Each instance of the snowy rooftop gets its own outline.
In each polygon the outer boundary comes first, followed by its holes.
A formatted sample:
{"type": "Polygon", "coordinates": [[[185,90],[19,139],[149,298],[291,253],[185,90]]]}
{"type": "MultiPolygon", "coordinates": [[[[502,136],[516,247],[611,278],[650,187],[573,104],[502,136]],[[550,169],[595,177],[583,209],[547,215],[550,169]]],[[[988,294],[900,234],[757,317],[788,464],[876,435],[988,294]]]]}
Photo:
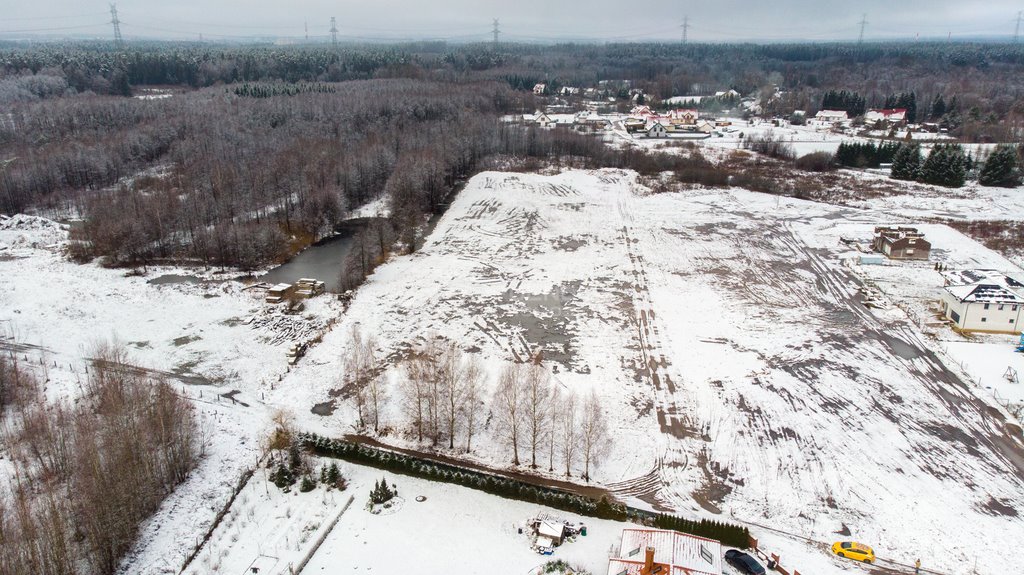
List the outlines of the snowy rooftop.
{"type": "Polygon", "coordinates": [[[952,270],[941,272],[947,286],[956,287],[968,287],[982,284],[1002,288],[1015,294],[1019,298],[1024,292],[1024,282],[1018,277],[1012,277],[1001,271],[994,269],[968,269],[964,270],[952,270]]]}
{"type": "Polygon", "coordinates": [[[609,575],[616,575],[620,573],[638,573],[643,564],[645,549],[649,547],[655,548],[654,563],[668,566],[672,575],[687,573],[718,575],[722,573],[722,552],[720,543],[713,540],[668,530],[632,528],[623,529],[618,559],[614,558],[609,561],[609,575]]]}
{"type": "Polygon", "coordinates": [[[564,529],[564,524],[553,521],[545,520],[540,522],[537,529],[539,535],[557,539],[561,539],[564,529]]]}
{"type": "Polygon", "coordinates": [[[988,283],[977,283],[972,284],[948,286],[946,290],[961,302],[994,303],[1004,303],[1019,304],[1024,303],[1024,298],[1017,293],[999,285],[988,283]]]}

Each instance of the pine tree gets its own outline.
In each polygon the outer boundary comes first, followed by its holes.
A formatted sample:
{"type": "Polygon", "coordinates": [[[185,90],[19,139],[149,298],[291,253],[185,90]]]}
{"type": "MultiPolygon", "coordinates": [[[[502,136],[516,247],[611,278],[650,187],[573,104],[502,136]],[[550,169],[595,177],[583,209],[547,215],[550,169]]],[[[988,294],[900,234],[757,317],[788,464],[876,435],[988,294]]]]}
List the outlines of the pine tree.
{"type": "Polygon", "coordinates": [[[1022,181],[1021,172],[1019,168],[1017,153],[1013,146],[1007,145],[999,145],[989,156],[979,174],[978,182],[983,186],[1014,187],[1021,185],[1022,181]]]}
{"type": "Polygon", "coordinates": [[[921,155],[919,146],[915,144],[901,144],[894,154],[892,162],[891,176],[893,179],[906,180],[913,180],[917,178],[921,165],[921,155]]]}
{"type": "Polygon", "coordinates": [[[921,182],[948,187],[962,187],[966,179],[967,167],[967,160],[964,154],[962,147],[957,144],[941,144],[935,146],[921,167],[919,177],[921,182]]]}

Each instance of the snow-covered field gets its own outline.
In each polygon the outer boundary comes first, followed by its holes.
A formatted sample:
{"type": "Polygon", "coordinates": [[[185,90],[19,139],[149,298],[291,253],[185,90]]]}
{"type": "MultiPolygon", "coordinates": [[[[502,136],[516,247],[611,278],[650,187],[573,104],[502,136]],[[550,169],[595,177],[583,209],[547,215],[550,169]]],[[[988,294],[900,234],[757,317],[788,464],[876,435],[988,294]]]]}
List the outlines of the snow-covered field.
{"type": "MultiPolygon", "coordinates": [[[[595,477],[637,504],[698,514],[721,513],[826,541],[847,526],[855,537],[874,544],[879,555],[907,563],[915,556],[935,556],[936,568],[967,573],[979,550],[1008,544],[1024,533],[1021,452],[984,405],[932,353],[914,323],[899,313],[870,314],[857,300],[858,275],[838,262],[848,248],[838,242],[851,226],[869,232],[875,224],[893,222],[892,211],[840,208],[732,190],[645,196],[628,173],[601,171],[545,175],[484,173],[471,180],[420,252],[382,267],[360,291],[344,320],[274,394],[273,402],[292,405],[297,414],[327,399],[349,326],[376,335],[385,355],[407,346],[423,334],[438,333],[479,349],[494,374],[499,364],[542,348],[558,383],[567,389],[598,390],[615,423],[615,447],[595,477]]],[[[351,409],[346,406],[318,425],[335,433],[350,431],[351,409]]],[[[501,446],[484,439],[474,457],[500,465],[509,459],[501,446]]],[[[957,242],[979,248],[961,235],[957,242]]],[[[400,427],[395,408],[389,420],[400,427]]]]}
{"type": "MultiPolygon", "coordinates": [[[[1003,563],[991,550],[1011,547],[1024,533],[1024,455],[993,412],[949,369],[960,362],[932,352],[941,348],[899,309],[870,313],[855,292],[865,278],[882,283],[891,300],[908,300],[911,311],[925,313],[924,292],[942,284],[930,267],[849,267],[840,262],[851,250],[839,237],[864,238],[877,224],[914,223],[913,217],[956,211],[964,217],[1020,217],[1023,202],[1007,193],[973,189],[936,199],[914,191],[845,208],[735,190],[701,190],[649,196],[632,173],[604,170],[546,175],[485,172],[470,180],[419,252],[382,265],[358,292],[346,314],[327,297],[314,301],[301,325],[265,315],[263,303],[238,283],[153,285],[119,271],[71,264],[28,231],[0,230],[0,328],[17,337],[18,351],[52,362],[50,394],[71,393],[92,342],[117,336],[137,363],[179,378],[211,427],[211,456],[150,523],[126,573],[159,573],[182,560],[182,543],[200,537],[242,469],[255,463],[260,436],[277,409],[293,417],[298,428],[338,435],[353,431],[353,407],[330,394],[341,385],[342,356],[353,325],[377,339],[380,358],[389,358],[433,333],[448,336],[484,360],[492,387],[502,365],[540,348],[557,384],[564,389],[599,393],[613,426],[613,449],[595,471],[594,479],[639,506],[759,524],[824,543],[848,536],[874,545],[878,556],[908,564],[921,555],[930,567],[953,573],[996,572],[1003,563]],[[339,321],[296,367],[286,370],[282,335],[319,327],[340,314],[339,321]],[[336,399],[334,415],[314,415],[311,407],[336,399]],[[241,405],[217,396],[237,388],[241,405]]],[[[377,554],[397,550],[375,535],[390,529],[356,513],[350,508],[308,570],[362,547],[377,554]]],[[[961,234],[937,225],[926,228],[940,260],[955,265],[1014,266],[961,234]]],[[[794,566],[805,573],[839,569],[823,549],[786,540],[777,545],[804,554],[794,566]]],[[[467,458],[503,468],[511,457],[488,429],[467,458]]],[[[409,523],[394,530],[434,529],[426,501],[402,509],[409,523]]],[[[243,549],[215,536],[210,564],[243,549]]],[[[465,505],[456,488],[443,487],[436,496],[450,507],[465,505]]],[[[405,427],[396,400],[387,409],[387,425],[405,427]]],[[[408,448],[412,442],[394,434],[383,440],[408,448]]],[[[402,375],[393,364],[387,372],[393,387],[402,375]]],[[[488,544],[506,535],[498,522],[488,544]]],[[[327,516],[301,519],[309,526],[327,516]]]]}

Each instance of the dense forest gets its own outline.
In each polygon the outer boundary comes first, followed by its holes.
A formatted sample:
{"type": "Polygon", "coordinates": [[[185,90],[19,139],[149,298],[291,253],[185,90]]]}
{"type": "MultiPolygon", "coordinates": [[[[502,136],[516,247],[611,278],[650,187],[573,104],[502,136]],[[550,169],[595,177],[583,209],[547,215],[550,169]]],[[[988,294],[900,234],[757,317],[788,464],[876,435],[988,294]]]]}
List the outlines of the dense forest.
{"type": "MultiPolygon", "coordinates": [[[[457,183],[483,167],[509,165],[526,158],[648,169],[666,162],[609,152],[595,140],[568,134],[552,134],[499,122],[501,114],[533,111],[540,102],[533,93],[534,83],[589,89],[591,97],[613,98],[625,107],[640,90],[653,104],[672,96],[704,95],[731,88],[758,101],[765,115],[834,106],[860,113],[863,108],[912,104],[924,119],[939,121],[965,140],[1011,140],[1024,123],[1024,48],[1011,45],[951,44],[681,45],[677,44],[537,45],[498,44],[452,45],[437,42],[381,46],[225,46],[165,43],[138,44],[119,51],[104,43],[0,45],[0,212],[13,213],[33,208],[57,216],[83,218],[71,254],[82,261],[101,256],[107,264],[136,266],[165,261],[254,268],[280,260],[326,235],[354,208],[387,197],[391,217],[362,238],[356,282],[383,253],[397,244],[412,250],[423,216],[440,211],[457,183]]],[[[724,182],[729,174],[696,158],[683,166],[673,165],[683,181],[724,182]]]]}

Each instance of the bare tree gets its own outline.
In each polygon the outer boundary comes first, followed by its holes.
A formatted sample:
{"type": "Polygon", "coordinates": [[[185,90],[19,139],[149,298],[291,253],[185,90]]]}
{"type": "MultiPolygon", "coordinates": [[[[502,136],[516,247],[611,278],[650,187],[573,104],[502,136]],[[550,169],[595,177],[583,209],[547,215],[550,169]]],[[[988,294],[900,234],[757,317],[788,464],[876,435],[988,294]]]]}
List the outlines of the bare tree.
{"type": "Polygon", "coordinates": [[[535,356],[526,370],[525,379],[525,404],[526,430],[531,451],[531,468],[537,468],[537,452],[541,447],[544,437],[548,430],[549,419],[550,377],[543,365],[539,356],[535,356]]]}
{"type": "Polygon", "coordinates": [[[558,435],[557,431],[560,420],[560,411],[562,403],[562,396],[557,385],[553,385],[548,403],[548,417],[549,425],[546,435],[548,443],[549,466],[547,471],[552,472],[554,468],[554,459],[556,451],[556,438],[558,435]]]}
{"type": "Polygon", "coordinates": [[[561,415],[558,429],[559,435],[559,447],[565,467],[565,473],[567,477],[571,475],[571,467],[576,458],[579,445],[579,431],[577,425],[578,411],[576,393],[570,392],[563,399],[560,411],[561,415]]]}
{"type": "Polygon", "coordinates": [[[404,410],[407,418],[415,431],[417,441],[422,442],[425,434],[428,433],[427,426],[427,381],[430,369],[429,361],[422,357],[417,356],[405,361],[405,372],[406,376],[402,381],[401,393],[404,410]]]}
{"type": "Polygon", "coordinates": [[[478,413],[483,402],[482,397],[484,386],[484,372],[480,360],[474,356],[469,358],[464,369],[464,426],[466,434],[466,452],[472,452],[472,439],[480,423],[478,413]]]}
{"type": "Polygon", "coordinates": [[[497,389],[494,396],[492,408],[496,422],[496,429],[499,434],[505,434],[512,447],[514,465],[520,465],[519,453],[520,437],[524,424],[525,400],[526,392],[524,388],[525,379],[522,364],[505,365],[501,373],[497,389]]]}
{"type": "Polygon", "coordinates": [[[367,407],[369,412],[369,416],[372,420],[375,434],[380,432],[381,412],[387,400],[386,380],[383,373],[371,378],[366,390],[367,402],[367,407]]]}
{"type": "Polygon", "coordinates": [[[449,449],[454,448],[457,423],[466,401],[465,384],[465,372],[461,350],[452,342],[446,342],[442,347],[440,355],[437,360],[437,374],[440,381],[440,395],[443,421],[449,441],[449,449]]]}
{"type": "Polygon", "coordinates": [[[344,358],[344,380],[346,386],[351,386],[353,400],[357,409],[359,429],[366,428],[369,394],[367,388],[372,378],[372,371],[376,362],[375,351],[375,342],[372,337],[364,338],[357,326],[353,326],[350,335],[344,358]]]}
{"type": "Polygon", "coordinates": [[[580,433],[582,452],[584,463],[584,470],[583,479],[590,481],[589,471],[592,463],[598,462],[608,449],[608,432],[607,421],[604,416],[600,401],[595,391],[591,390],[582,407],[580,427],[580,433]]]}

